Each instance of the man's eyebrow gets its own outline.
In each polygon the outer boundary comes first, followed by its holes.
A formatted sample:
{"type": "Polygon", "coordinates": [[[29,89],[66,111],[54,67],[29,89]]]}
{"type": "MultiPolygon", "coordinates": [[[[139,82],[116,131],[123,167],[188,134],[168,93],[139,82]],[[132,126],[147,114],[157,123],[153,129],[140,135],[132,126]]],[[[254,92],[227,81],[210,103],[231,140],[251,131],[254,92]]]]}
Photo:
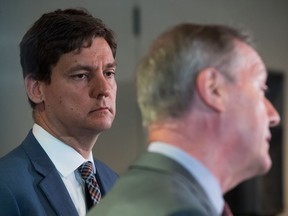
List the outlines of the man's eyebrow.
{"type": "Polygon", "coordinates": [[[92,70],[98,69],[94,67],[89,65],[77,64],[70,68],[69,69],[67,72],[70,73],[81,70],[90,71],[94,71],[92,70]]]}
{"type": "Polygon", "coordinates": [[[110,68],[118,66],[117,65],[116,61],[114,61],[114,62],[106,64],[105,67],[106,68],[110,68]]]}
{"type": "MultiPolygon", "coordinates": [[[[72,67],[68,70],[68,73],[74,72],[80,70],[90,71],[97,70],[98,67],[91,66],[91,65],[78,64],[72,67]]],[[[117,65],[116,61],[115,61],[111,63],[107,63],[105,66],[104,64],[104,68],[115,68],[117,65]]]]}

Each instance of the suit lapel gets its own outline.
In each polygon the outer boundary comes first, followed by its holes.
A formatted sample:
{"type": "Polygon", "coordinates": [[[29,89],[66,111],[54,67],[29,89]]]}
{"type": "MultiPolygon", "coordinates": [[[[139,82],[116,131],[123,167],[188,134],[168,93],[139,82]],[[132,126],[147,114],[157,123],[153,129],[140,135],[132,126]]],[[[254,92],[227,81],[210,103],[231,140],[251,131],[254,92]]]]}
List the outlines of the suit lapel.
{"type": "Polygon", "coordinates": [[[64,184],[57,170],[52,162],[48,156],[37,141],[31,131],[23,142],[23,147],[31,161],[38,175],[36,180],[39,187],[43,192],[47,198],[51,205],[58,215],[70,215],[68,216],[78,215],[77,211],[64,184]]]}
{"type": "Polygon", "coordinates": [[[99,185],[102,196],[103,197],[111,188],[114,184],[118,176],[111,171],[108,167],[98,160],[97,161],[94,157],[94,161],[96,169],[96,179],[99,185]]]}
{"type": "Polygon", "coordinates": [[[40,188],[42,189],[46,196],[49,201],[54,208],[58,215],[78,215],[78,214],[72,201],[68,192],[67,191],[65,186],[62,180],[59,181],[59,175],[57,171],[53,171],[44,178],[39,184],[40,188]]]}

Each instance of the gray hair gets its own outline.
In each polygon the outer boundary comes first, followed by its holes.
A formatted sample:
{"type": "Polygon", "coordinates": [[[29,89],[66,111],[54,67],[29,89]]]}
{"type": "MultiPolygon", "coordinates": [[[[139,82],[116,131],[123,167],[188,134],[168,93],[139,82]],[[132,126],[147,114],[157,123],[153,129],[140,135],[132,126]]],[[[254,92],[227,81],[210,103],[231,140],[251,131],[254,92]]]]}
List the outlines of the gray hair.
{"type": "Polygon", "coordinates": [[[235,61],[236,54],[235,47],[235,41],[240,41],[245,43],[251,45],[250,39],[246,33],[227,26],[215,25],[200,25],[187,23],[178,25],[158,37],[151,47],[149,52],[142,60],[138,66],[136,79],[138,103],[142,114],[143,123],[144,127],[158,120],[168,117],[180,117],[193,103],[194,87],[194,83],[198,73],[202,70],[209,67],[215,68],[225,75],[228,79],[234,79],[230,72],[235,61]]]}

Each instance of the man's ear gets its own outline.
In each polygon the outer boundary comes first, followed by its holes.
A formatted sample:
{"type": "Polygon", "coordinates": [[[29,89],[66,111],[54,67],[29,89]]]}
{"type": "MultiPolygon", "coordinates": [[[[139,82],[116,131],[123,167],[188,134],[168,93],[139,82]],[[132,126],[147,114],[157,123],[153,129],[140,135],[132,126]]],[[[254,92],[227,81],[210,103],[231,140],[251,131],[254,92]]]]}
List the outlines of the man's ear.
{"type": "Polygon", "coordinates": [[[224,110],[224,87],[223,76],[217,69],[213,68],[206,68],[199,72],[198,76],[196,78],[196,88],[198,93],[200,97],[206,105],[215,110],[220,112],[224,110]]]}
{"type": "Polygon", "coordinates": [[[43,95],[42,86],[42,82],[39,81],[34,79],[31,75],[27,75],[24,80],[24,81],[26,92],[30,100],[37,104],[43,102],[43,95]]]}

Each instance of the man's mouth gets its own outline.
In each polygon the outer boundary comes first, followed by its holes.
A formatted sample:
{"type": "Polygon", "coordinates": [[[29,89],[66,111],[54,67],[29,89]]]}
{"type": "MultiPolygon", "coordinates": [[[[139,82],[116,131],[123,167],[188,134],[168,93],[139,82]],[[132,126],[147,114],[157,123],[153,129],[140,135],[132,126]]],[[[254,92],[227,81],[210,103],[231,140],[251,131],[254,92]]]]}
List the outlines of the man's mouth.
{"type": "Polygon", "coordinates": [[[110,113],[110,109],[107,107],[98,107],[100,108],[93,109],[90,113],[104,111],[109,111],[110,113]]]}

